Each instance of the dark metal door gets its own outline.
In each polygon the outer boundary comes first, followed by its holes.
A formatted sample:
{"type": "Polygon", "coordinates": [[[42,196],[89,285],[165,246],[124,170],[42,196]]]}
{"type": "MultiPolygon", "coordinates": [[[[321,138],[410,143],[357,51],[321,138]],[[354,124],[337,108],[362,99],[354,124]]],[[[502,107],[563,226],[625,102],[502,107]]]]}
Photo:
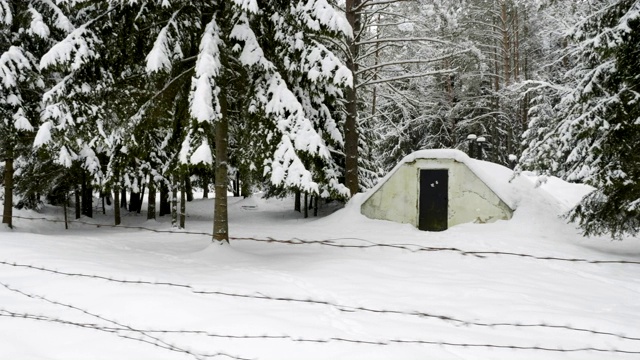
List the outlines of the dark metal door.
{"type": "Polygon", "coordinates": [[[420,170],[420,185],[419,202],[418,206],[419,210],[418,228],[421,230],[434,231],[442,231],[448,228],[448,170],[420,170]]]}

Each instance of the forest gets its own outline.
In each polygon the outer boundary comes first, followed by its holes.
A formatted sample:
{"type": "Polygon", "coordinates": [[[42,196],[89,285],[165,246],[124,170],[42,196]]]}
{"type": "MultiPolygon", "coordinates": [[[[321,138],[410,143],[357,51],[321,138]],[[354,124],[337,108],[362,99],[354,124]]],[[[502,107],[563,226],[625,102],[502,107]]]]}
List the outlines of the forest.
{"type": "Polygon", "coordinates": [[[121,211],[140,211],[143,196],[149,197],[147,217],[171,216],[174,227],[185,228],[185,209],[195,187],[215,191],[214,240],[228,242],[227,191],[246,197],[257,188],[276,198],[295,194],[296,209],[331,200],[343,201],[371,187],[403,157],[418,149],[461,149],[477,158],[501,164],[520,172],[531,171],[596,188],[566,215],[580,225],[585,235],[610,234],[613,238],[637,233],[640,228],[640,122],[639,59],[640,2],[633,0],[345,0],[272,1],[250,0],[217,1],[151,0],[0,0],[0,118],[0,151],[4,200],[3,223],[12,226],[12,208],[38,209],[43,203],[75,208],[75,216],[93,216],[95,195],[113,207],[113,224],[121,223],[121,211]]]}

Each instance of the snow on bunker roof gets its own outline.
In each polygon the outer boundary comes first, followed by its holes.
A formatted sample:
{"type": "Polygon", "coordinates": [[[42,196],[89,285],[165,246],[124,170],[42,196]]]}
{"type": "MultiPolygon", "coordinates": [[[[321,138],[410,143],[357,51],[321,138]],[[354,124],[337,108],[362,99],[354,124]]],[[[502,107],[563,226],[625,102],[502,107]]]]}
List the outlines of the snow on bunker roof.
{"type": "Polygon", "coordinates": [[[464,164],[483,182],[510,208],[514,211],[517,207],[518,199],[516,187],[512,185],[510,181],[513,177],[513,170],[495,163],[470,158],[467,154],[459,150],[453,149],[429,149],[414,152],[406,156],[384,177],[371,189],[367,192],[362,200],[363,204],[370,197],[403,165],[412,163],[421,159],[442,159],[453,160],[464,164]]]}

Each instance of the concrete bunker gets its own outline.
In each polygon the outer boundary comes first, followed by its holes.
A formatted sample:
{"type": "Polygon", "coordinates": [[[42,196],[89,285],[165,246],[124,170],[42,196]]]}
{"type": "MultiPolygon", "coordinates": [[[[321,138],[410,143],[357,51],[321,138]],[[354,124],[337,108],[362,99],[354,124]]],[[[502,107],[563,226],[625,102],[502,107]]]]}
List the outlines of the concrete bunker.
{"type": "Polygon", "coordinates": [[[361,213],[370,218],[411,224],[422,230],[433,231],[441,231],[458,224],[473,222],[480,223],[493,222],[500,219],[507,220],[511,218],[515,207],[501,187],[500,181],[508,182],[506,179],[497,179],[492,172],[499,166],[502,173],[509,170],[498,165],[472,159],[459,150],[423,150],[408,155],[383,179],[367,193],[361,207],[361,213]]]}

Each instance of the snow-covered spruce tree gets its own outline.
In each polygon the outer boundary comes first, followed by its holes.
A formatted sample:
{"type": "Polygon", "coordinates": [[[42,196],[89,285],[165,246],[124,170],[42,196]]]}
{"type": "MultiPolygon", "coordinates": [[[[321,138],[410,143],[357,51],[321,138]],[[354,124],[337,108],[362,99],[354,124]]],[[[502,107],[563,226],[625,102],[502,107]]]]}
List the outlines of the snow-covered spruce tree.
{"type": "Polygon", "coordinates": [[[544,170],[570,181],[581,182],[594,186],[595,190],[585,197],[569,214],[570,220],[578,222],[586,235],[610,234],[613,238],[619,238],[626,234],[637,234],[640,229],[640,156],[636,148],[640,141],[640,68],[638,60],[640,45],[640,0],[614,0],[602,3],[602,7],[577,24],[571,34],[574,44],[567,47],[567,54],[576,65],[564,75],[569,79],[575,79],[575,86],[564,93],[560,103],[555,106],[557,119],[543,119],[547,122],[543,127],[532,126],[546,131],[529,131],[525,137],[527,147],[520,165],[525,169],[544,170]]]}
{"type": "Polygon", "coordinates": [[[41,97],[46,83],[38,71],[37,60],[50,44],[49,39],[57,34],[69,31],[71,26],[68,20],[54,2],[46,1],[11,0],[0,0],[0,51],[0,155],[4,163],[4,200],[3,223],[12,226],[12,216],[14,181],[14,161],[23,155],[22,163],[27,163],[28,157],[33,155],[28,144],[32,141],[34,127],[39,123],[39,112],[41,108],[41,97]]]}
{"type": "MultiPolygon", "coordinates": [[[[253,119],[251,145],[267,155],[263,164],[254,164],[273,185],[296,189],[326,197],[333,193],[345,196],[349,193],[338,181],[338,174],[330,150],[331,143],[341,145],[342,138],[325,102],[343,96],[340,89],[351,84],[351,74],[322,42],[323,37],[349,36],[351,30],[343,17],[325,0],[303,2],[275,1],[260,3],[251,1],[215,4],[202,34],[192,87],[191,108],[192,121],[180,153],[181,162],[196,162],[213,157],[207,151],[209,145],[201,138],[207,127],[215,126],[216,204],[214,219],[214,241],[228,242],[226,202],[228,160],[227,155],[229,120],[244,121],[233,117],[232,110],[241,115],[236,106],[246,106],[246,117],[253,119]],[[311,158],[321,165],[314,167],[308,166],[311,158]],[[245,89],[237,89],[242,83],[245,89]]],[[[212,5],[203,4],[203,12],[212,5]]]]}
{"type": "MultiPolygon", "coordinates": [[[[40,66],[59,80],[45,95],[44,123],[40,128],[34,145],[48,149],[58,163],[70,168],[78,168],[87,173],[93,185],[100,187],[102,192],[114,191],[114,216],[116,225],[120,222],[119,191],[130,190],[134,194],[140,193],[148,177],[153,184],[150,190],[167,187],[175,162],[169,161],[177,152],[181,136],[178,130],[177,141],[173,115],[176,96],[188,81],[188,73],[175,77],[168,76],[163,78],[148,77],[145,64],[146,55],[153,47],[153,40],[163,27],[155,22],[155,17],[162,15],[171,16],[171,12],[152,1],[142,8],[128,3],[80,1],[69,6],[69,14],[79,26],[42,57],[40,66]]],[[[135,204],[131,209],[139,211],[139,204],[135,204]]]]}
{"type": "MultiPolygon", "coordinates": [[[[178,167],[216,161],[216,204],[214,224],[214,240],[228,242],[226,206],[229,128],[246,129],[251,136],[248,142],[260,156],[260,163],[253,159],[250,168],[259,178],[266,176],[272,184],[326,196],[331,193],[346,196],[348,192],[338,181],[339,173],[331,155],[331,146],[341,147],[342,141],[326,102],[332,102],[342,96],[341,89],[351,84],[351,74],[323,44],[325,38],[349,36],[350,29],[345,19],[325,0],[291,2],[287,1],[147,1],[125,2],[113,0],[97,2],[73,2],[83,9],[84,23],[43,57],[42,66],[60,66],[67,74],[54,90],[55,94],[48,103],[51,120],[46,127],[59,131],[76,118],[67,97],[83,89],[72,87],[90,80],[78,81],[84,69],[101,69],[100,75],[114,83],[116,78],[110,56],[113,51],[107,47],[110,37],[123,28],[114,27],[110,33],[101,31],[101,24],[123,12],[142,14],[142,19],[154,19],[148,26],[137,26],[135,33],[150,38],[153,43],[146,55],[146,73],[155,76],[166,74],[166,84],[142,104],[134,114],[119,120],[121,126],[113,126],[113,133],[99,131],[99,117],[85,123],[94,127],[81,136],[83,144],[104,143],[111,151],[111,155],[129,151],[126,142],[135,143],[132,134],[145,125],[145,118],[162,97],[182,87],[183,79],[192,79],[188,99],[188,113],[191,119],[185,124],[173,127],[168,139],[179,139],[179,146],[168,159],[178,167]],[[320,161],[320,166],[306,168],[303,159],[309,157],[320,161]],[[249,121],[252,126],[229,126],[235,122],[249,121]],[[215,157],[211,150],[215,146],[215,157]]],[[[98,97],[92,100],[79,102],[107,115],[109,107],[102,107],[98,97]]],[[[68,152],[70,144],[62,141],[61,152],[68,152]]],[[[51,132],[44,129],[42,139],[51,132]]],[[[98,88],[112,88],[109,83],[98,88]]]]}

